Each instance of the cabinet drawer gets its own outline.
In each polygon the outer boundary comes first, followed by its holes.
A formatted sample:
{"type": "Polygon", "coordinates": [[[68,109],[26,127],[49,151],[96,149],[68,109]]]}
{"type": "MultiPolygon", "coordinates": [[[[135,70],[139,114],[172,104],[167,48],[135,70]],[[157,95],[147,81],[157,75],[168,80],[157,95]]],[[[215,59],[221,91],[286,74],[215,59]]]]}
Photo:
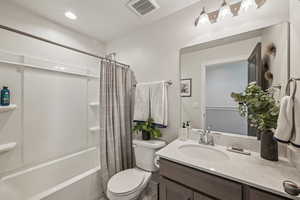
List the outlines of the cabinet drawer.
{"type": "Polygon", "coordinates": [[[174,163],[164,159],[160,159],[160,172],[161,176],[164,176],[177,182],[181,183],[202,193],[215,198],[223,200],[242,200],[242,185],[238,183],[231,181],[206,173],[181,165],[174,163]]]}
{"type": "Polygon", "coordinates": [[[279,196],[274,195],[270,193],[265,192],[251,187],[249,187],[248,192],[248,199],[246,200],[288,200],[288,198],[286,198],[279,196]]]}

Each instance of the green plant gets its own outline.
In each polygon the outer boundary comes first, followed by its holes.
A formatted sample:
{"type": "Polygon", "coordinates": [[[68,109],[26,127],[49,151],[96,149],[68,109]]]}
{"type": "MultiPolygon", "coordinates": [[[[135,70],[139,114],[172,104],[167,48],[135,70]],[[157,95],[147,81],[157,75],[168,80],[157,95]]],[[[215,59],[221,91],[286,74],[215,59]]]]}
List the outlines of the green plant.
{"type": "Polygon", "coordinates": [[[143,132],[147,132],[150,133],[151,137],[154,138],[160,138],[162,136],[161,131],[157,128],[156,128],[154,124],[154,120],[151,118],[150,118],[145,122],[137,122],[137,124],[133,127],[133,131],[137,133],[143,132]]]}
{"type": "Polygon", "coordinates": [[[262,90],[256,83],[250,83],[243,93],[232,93],[231,96],[235,101],[239,103],[239,111],[242,116],[248,118],[251,126],[257,128],[260,132],[271,131],[277,128],[277,121],[279,113],[279,107],[277,102],[269,90],[267,91],[262,90]]]}

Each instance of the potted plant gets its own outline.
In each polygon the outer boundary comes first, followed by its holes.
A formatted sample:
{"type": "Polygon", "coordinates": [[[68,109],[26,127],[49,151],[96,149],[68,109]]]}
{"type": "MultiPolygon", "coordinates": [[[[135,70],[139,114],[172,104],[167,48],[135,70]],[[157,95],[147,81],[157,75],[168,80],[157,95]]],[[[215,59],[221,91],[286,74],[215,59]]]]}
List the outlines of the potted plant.
{"type": "Polygon", "coordinates": [[[278,146],[277,142],[273,139],[274,131],[277,127],[277,122],[279,114],[279,108],[278,103],[273,96],[270,90],[265,91],[255,83],[250,83],[243,93],[232,93],[231,96],[235,101],[239,103],[239,111],[242,116],[248,118],[250,125],[258,130],[261,135],[261,157],[268,160],[274,161],[278,161],[278,146]]]}
{"type": "Polygon", "coordinates": [[[134,126],[133,131],[137,133],[142,133],[142,139],[145,140],[150,140],[152,138],[158,138],[162,136],[161,131],[157,128],[156,128],[154,124],[154,120],[151,118],[150,118],[145,122],[136,122],[138,123],[134,126]]]}

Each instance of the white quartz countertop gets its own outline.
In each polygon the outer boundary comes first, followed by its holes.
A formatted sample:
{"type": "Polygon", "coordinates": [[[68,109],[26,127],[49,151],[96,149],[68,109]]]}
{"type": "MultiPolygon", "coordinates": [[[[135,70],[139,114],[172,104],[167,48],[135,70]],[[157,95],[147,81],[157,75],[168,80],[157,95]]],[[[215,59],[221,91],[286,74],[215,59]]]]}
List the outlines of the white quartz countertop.
{"type": "Polygon", "coordinates": [[[185,155],[179,150],[179,146],[190,144],[194,145],[199,143],[193,140],[184,141],[176,140],[171,143],[156,153],[160,156],[160,157],[174,162],[219,176],[255,187],[267,191],[292,199],[300,200],[300,196],[296,197],[288,195],[284,190],[282,183],[286,180],[290,180],[300,185],[300,173],[297,169],[290,165],[288,161],[284,159],[280,159],[280,161],[276,162],[269,161],[262,159],[258,153],[252,152],[250,156],[240,154],[227,151],[225,146],[214,146],[214,148],[227,154],[230,160],[222,161],[207,161],[201,159],[200,157],[196,159],[185,155]]]}

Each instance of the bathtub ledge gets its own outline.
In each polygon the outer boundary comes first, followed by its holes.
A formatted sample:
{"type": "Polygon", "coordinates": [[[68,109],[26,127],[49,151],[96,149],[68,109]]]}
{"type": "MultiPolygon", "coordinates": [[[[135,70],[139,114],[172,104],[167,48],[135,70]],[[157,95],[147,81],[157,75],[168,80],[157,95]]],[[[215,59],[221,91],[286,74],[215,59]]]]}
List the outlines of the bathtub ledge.
{"type": "Polygon", "coordinates": [[[60,184],[56,185],[56,186],[38,194],[28,199],[29,200],[41,200],[63,189],[85,178],[99,171],[100,170],[100,166],[97,167],[92,169],[91,169],[81,174],[66,181],[60,184]]]}

